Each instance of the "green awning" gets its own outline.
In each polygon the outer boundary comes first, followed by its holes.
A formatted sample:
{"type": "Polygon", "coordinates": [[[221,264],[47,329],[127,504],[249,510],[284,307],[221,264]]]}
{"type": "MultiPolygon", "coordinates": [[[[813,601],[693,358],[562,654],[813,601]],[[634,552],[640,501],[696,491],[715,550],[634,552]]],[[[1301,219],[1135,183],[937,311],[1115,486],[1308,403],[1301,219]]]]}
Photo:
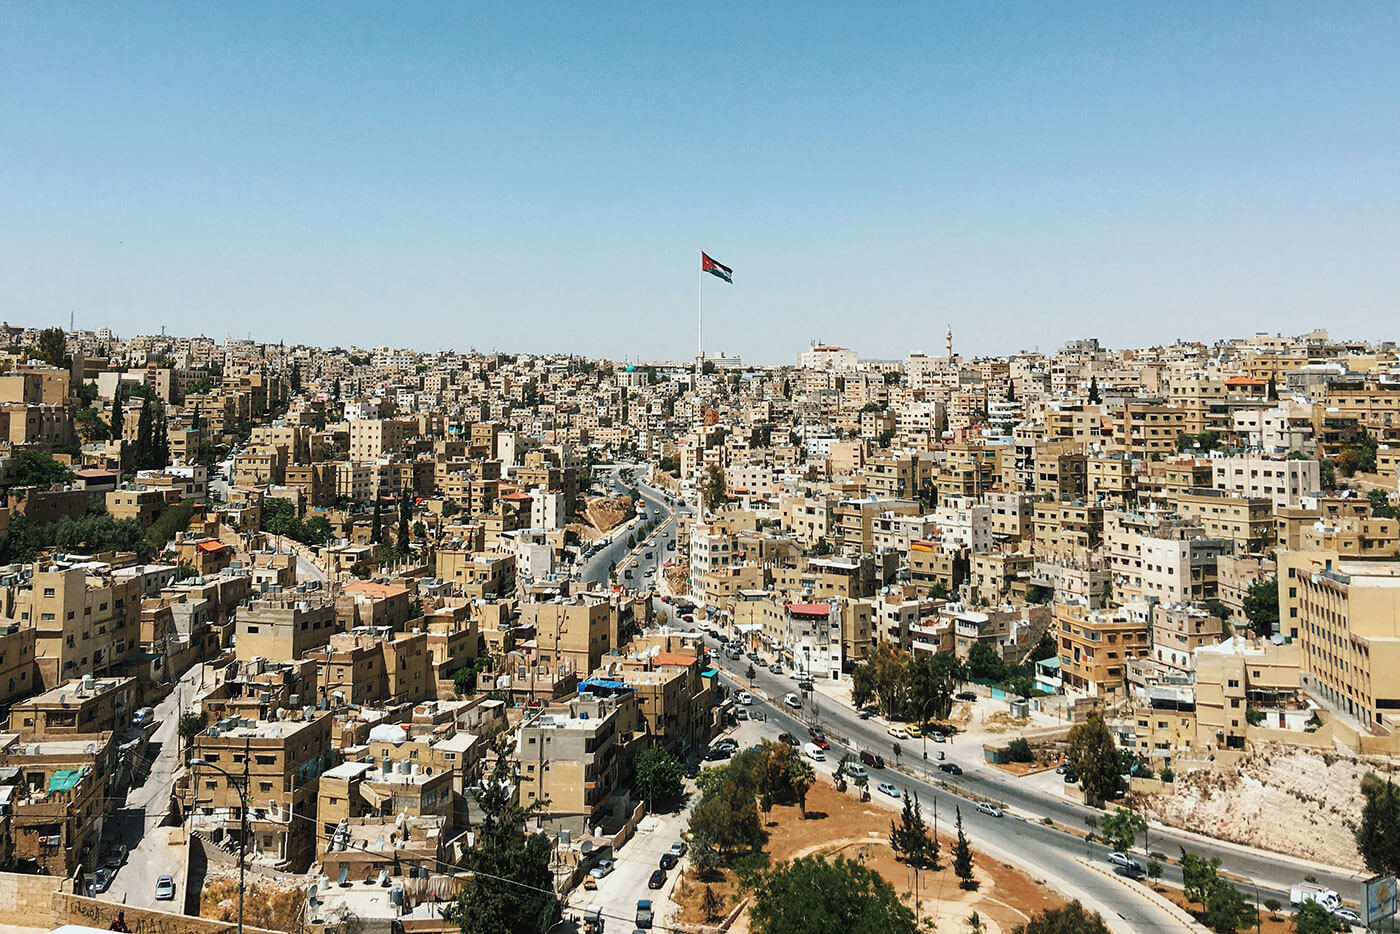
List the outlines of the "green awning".
{"type": "Polygon", "coordinates": [[[48,792],[65,791],[71,791],[88,771],[88,767],[84,766],[80,769],[70,769],[58,770],[50,777],[48,785],[48,792]]]}

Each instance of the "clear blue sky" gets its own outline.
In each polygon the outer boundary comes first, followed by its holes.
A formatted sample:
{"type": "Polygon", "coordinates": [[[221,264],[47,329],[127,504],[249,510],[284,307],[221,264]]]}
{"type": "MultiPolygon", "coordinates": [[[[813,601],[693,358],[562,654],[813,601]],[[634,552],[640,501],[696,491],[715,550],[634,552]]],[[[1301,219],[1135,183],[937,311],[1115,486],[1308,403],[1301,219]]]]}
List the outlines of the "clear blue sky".
{"type": "Polygon", "coordinates": [[[814,337],[884,358],[940,349],[949,320],[963,354],[1001,353],[1093,334],[1116,346],[1327,326],[1337,335],[1394,339],[1400,262],[1400,3],[832,4],[237,4],[0,4],[0,314],[12,323],[109,326],[124,336],[160,330],[318,343],[583,352],[596,355],[686,358],[693,353],[698,251],[735,267],[735,285],[706,281],[707,347],[763,362],[790,361],[814,337]]]}

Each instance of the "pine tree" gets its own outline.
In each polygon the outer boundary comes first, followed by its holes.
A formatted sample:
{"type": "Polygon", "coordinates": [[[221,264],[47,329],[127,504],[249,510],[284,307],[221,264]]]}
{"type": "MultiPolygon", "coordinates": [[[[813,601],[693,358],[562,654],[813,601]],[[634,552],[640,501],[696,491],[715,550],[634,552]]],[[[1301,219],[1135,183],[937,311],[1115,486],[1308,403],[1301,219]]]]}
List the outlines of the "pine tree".
{"type": "Polygon", "coordinates": [[[1097,404],[1101,402],[1101,397],[1096,376],[1093,376],[1089,388],[1087,401],[1092,404],[1097,404]]]}
{"type": "Polygon", "coordinates": [[[721,899],[713,890],[707,883],[701,905],[702,910],[708,923],[712,923],[723,914],[723,903],[721,899]]]}
{"type": "Polygon", "coordinates": [[[917,796],[912,797],[905,791],[901,820],[898,825],[891,821],[890,845],[897,855],[911,865],[937,867],[939,848],[937,841],[931,838],[921,814],[921,809],[917,796]]]}
{"type": "Polygon", "coordinates": [[[971,850],[964,832],[959,808],[956,816],[957,838],[954,850],[954,866],[955,874],[959,877],[961,887],[965,889],[973,889],[976,885],[973,876],[973,860],[971,850]]]}
{"type": "Polygon", "coordinates": [[[411,495],[409,489],[406,487],[401,491],[397,543],[400,554],[409,555],[411,538],[411,495]]]}
{"type": "Polygon", "coordinates": [[[153,469],[162,469],[170,465],[170,450],[168,424],[166,412],[163,404],[157,404],[157,414],[153,431],[154,436],[152,441],[153,455],[153,469]]]}
{"type": "Polygon", "coordinates": [[[374,544],[382,543],[382,498],[376,494],[374,504],[370,537],[370,542],[374,544]]]}
{"type": "Polygon", "coordinates": [[[1278,395],[1276,377],[1271,374],[1268,381],[1267,388],[1267,399],[1270,401],[1275,401],[1278,399],[1278,395]]]}
{"type": "Polygon", "coordinates": [[[122,383],[118,381],[113,401],[112,410],[111,427],[113,438],[120,443],[124,435],[124,414],[122,401],[123,393],[122,383]]]}
{"type": "Polygon", "coordinates": [[[153,414],[149,399],[144,397],[139,418],[133,460],[136,470],[142,470],[149,469],[153,455],[153,414]]]}

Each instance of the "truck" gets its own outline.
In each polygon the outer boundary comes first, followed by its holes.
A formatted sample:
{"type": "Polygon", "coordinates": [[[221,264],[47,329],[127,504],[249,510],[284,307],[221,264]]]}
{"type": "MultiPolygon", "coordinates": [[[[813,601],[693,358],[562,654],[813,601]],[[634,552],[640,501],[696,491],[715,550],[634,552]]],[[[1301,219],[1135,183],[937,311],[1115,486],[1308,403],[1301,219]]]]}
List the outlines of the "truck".
{"type": "Polygon", "coordinates": [[[640,899],[637,903],[635,924],[640,929],[651,929],[653,922],[652,903],[650,899],[640,899]]]}
{"type": "Polygon", "coordinates": [[[1305,882],[1300,882],[1292,886],[1290,892],[1290,901],[1292,905],[1297,906],[1309,900],[1314,901],[1330,912],[1342,907],[1342,903],[1337,891],[1316,884],[1305,882]]]}
{"type": "Polygon", "coordinates": [[[602,909],[600,905],[592,904],[585,909],[583,917],[584,921],[584,934],[604,934],[605,923],[602,914],[602,909]]]}

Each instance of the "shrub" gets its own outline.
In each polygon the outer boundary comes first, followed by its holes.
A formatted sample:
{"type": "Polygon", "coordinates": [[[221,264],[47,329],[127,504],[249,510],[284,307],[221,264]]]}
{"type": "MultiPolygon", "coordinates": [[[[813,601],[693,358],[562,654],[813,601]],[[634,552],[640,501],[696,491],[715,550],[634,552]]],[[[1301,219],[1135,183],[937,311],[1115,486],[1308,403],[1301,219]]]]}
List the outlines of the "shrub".
{"type": "Polygon", "coordinates": [[[1033,761],[1034,756],[1029,743],[1025,738],[1019,737],[1009,743],[1008,753],[1010,760],[1014,762],[1027,763],[1033,761]]]}

